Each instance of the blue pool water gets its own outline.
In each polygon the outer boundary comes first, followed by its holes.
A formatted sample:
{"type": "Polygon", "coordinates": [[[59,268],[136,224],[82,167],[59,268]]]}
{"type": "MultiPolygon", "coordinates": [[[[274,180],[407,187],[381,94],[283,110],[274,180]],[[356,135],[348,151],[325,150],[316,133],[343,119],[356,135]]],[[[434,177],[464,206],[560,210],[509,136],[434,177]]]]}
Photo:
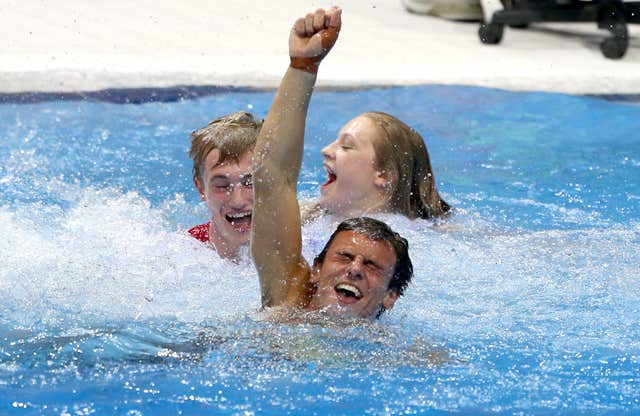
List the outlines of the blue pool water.
{"type": "MultiPolygon", "coordinates": [[[[261,320],[256,276],[248,260],[238,265],[227,264],[183,234],[186,227],[206,221],[206,210],[191,187],[188,133],[220,114],[247,108],[264,117],[273,94],[269,92],[223,92],[199,99],[138,105],[85,101],[52,101],[0,106],[0,414],[121,415],[194,414],[551,414],[617,415],[640,413],[640,105],[548,93],[514,93],[483,88],[430,86],[316,93],[311,105],[300,192],[310,198],[323,178],[319,151],[349,118],[370,109],[390,112],[414,126],[425,137],[441,192],[457,208],[455,216],[441,227],[391,216],[384,218],[410,240],[416,275],[406,295],[382,321],[366,325],[276,325],[261,320]]],[[[305,228],[305,252],[311,256],[328,231],[326,221],[305,228]]]]}

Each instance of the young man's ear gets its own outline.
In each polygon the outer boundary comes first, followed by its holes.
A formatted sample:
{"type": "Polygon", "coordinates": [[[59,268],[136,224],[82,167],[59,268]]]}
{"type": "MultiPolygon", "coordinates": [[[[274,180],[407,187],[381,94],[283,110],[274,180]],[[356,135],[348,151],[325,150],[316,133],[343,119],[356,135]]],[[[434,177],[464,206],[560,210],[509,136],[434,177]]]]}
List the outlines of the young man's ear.
{"type": "Polygon", "coordinates": [[[193,180],[195,186],[201,198],[201,201],[205,201],[204,189],[202,185],[198,179],[194,177],[193,180]]]}
{"type": "Polygon", "coordinates": [[[398,291],[394,290],[388,290],[387,293],[383,299],[382,304],[382,305],[387,311],[391,309],[392,309],[399,297],[398,291]]]}

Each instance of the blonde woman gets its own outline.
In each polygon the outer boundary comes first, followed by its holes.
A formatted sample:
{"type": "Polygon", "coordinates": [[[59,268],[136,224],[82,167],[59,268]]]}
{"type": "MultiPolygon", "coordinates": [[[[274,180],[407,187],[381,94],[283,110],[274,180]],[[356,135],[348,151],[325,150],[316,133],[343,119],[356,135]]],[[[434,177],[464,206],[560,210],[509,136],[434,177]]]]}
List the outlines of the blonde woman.
{"type": "Polygon", "coordinates": [[[322,150],[327,178],[320,191],[321,195],[317,203],[306,207],[303,215],[308,219],[323,212],[344,218],[358,215],[378,213],[399,213],[411,219],[419,218],[430,219],[442,217],[452,209],[439,195],[426,146],[421,136],[413,129],[395,117],[386,113],[373,111],[364,113],[350,121],[340,130],[336,139],[322,150]]]}

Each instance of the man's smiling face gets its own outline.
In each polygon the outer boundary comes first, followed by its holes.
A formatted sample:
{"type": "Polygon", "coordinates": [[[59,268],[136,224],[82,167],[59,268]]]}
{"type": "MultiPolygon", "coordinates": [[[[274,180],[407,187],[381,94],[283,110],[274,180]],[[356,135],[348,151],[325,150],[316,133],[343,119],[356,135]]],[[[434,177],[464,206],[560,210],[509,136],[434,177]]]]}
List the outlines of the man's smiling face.
{"type": "Polygon", "coordinates": [[[196,180],[196,185],[202,197],[206,202],[211,216],[211,224],[210,241],[219,252],[224,248],[234,250],[238,247],[249,242],[252,218],[253,195],[251,165],[252,161],[252,151],[245,152],[237,159],[228,159],[219,164],[220,152],[217,148],[208,153],[203,163],[201,181],[196,180]]]}
{"type": "Polygon", "coordinates": [[[369,318],[375,318],[382,308],[391,309],[399,296],[397,292],[388,288],[391,280],[396,262],[396,255],[393,248],[388,242],[381,240],[373,240],[362,234],[348,229],[337,234],[331,244],[322,263],[315,261],[310,280],[317,287],[310,305],[311,309],[322,309],[336,315],[369,318]]]}

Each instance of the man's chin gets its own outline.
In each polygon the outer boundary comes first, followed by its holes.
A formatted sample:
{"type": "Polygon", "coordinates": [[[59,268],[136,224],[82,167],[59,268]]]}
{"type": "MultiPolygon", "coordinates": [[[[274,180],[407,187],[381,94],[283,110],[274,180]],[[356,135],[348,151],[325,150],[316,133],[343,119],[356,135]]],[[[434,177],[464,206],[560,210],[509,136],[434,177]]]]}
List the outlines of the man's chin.
{"type": "Polygon", "coordinates": [[[358,318],[358,316],[352,305],[345,305],[335,304],[333,305],[329,305],[322,309],[324,313],[328,315],[333,317],[346,318],[358,318]]]}
{"type": "Polygon", "coordinates": [[[251,220],[244,220],[236,222],[231,222],[227,221],[226,226],[228,230],[229,234],[233,235],[236,238],[241,239],[246,238],[248,242],[248,240],[250,235],[252,222],[251,220]]]}

